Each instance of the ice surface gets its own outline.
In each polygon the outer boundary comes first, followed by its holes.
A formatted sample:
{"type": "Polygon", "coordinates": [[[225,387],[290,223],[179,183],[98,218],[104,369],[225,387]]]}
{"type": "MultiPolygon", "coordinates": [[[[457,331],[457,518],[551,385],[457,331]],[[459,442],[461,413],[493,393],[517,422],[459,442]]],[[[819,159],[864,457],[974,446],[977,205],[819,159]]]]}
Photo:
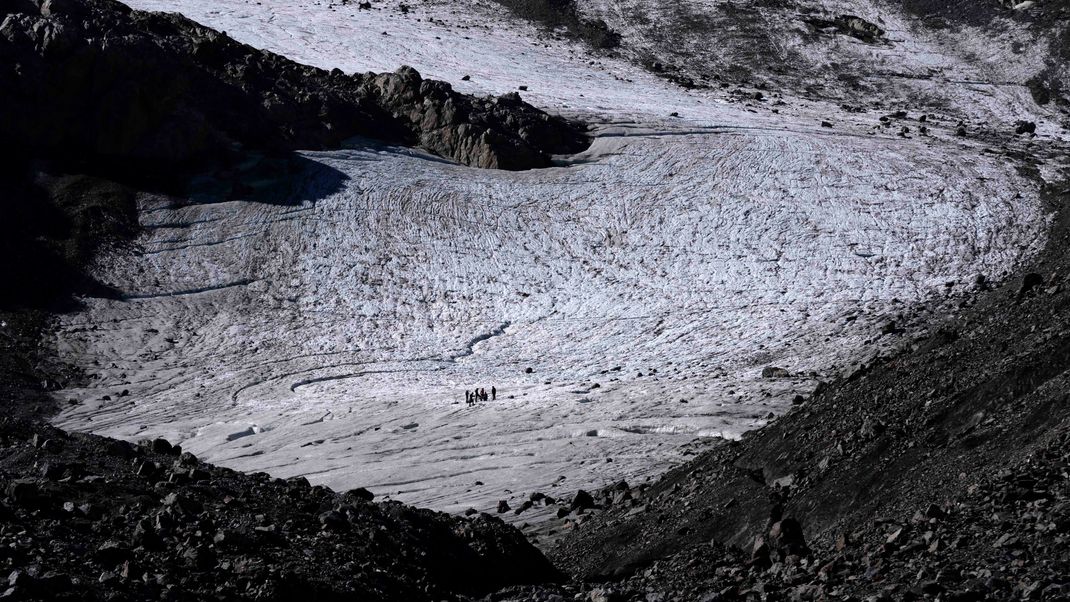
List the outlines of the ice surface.
{"type": "Polygon", "coordinates": [[[103,259],[98,275],[129,295],[125,301],[87,299],[84,313],[64,317],[54,343],[63,357],[88,367],[93,385],[59,394],[79,401],[56,418],[59,425],[127,438],[163,436],[213,463],[285,477],[300,474],[337,489],[364,486],[381,495],[442,509],[486,508],[519,492],[567,490],[658,473],[681,458],[681,445],[698,437],[736,437],[787,408],[792,396],[813,387],[814,376],[762,380],[763,366],[826,374],[895,339],[879,335],[883,319],[943,293],[949,280],[960,290],[978,273],[997,276],[1043,244],[1044,221],[1035,186],[998,158],[938,132],[926,140],[870,135],[868,125],[822,129],[814,106],[773,115],[676,88],[620,62],[593,59],[579,47],[506,22],[494,8],[466,1],[421,4],[410,15],[280,0],[171,2],[136,0],[136,8],[179,10],[238,39],[315,65],[353,70],[391,70],[404,63],[473,93],[500,93],[528,84],[527,99],[551,110],[582,114],[597,125],[592,149],[551,169],[517,173],[470,169],[407,150],[361,143],[349,150],[305,155],[320,167],[309,169],[295,197],[314,198],[339,172],[346,177],[340,192],[290,205],[245,201],[187,205],[143,199],[141,254],[103,259]],[[463,390],[494,385],[498,400],[466,408],[463,390]]]}

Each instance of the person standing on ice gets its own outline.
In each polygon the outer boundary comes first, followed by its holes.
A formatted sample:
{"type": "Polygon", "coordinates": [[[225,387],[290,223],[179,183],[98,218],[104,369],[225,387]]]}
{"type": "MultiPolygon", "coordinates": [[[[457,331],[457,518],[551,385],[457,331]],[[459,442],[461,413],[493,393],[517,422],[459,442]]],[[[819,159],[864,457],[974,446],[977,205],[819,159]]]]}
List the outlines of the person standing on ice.
{"type": "Polygon", "coordinates": [[[496,400],[496,389],[493,385],[492,387],[491,392],[491,401],[496,400]]]}
{"type": "Polygon", "coordinates": [[[466,389],[465,394],[465,402],[467,406],[471,406],[472,404],[472,398],[471,393],[470,391],[466,389]]]}

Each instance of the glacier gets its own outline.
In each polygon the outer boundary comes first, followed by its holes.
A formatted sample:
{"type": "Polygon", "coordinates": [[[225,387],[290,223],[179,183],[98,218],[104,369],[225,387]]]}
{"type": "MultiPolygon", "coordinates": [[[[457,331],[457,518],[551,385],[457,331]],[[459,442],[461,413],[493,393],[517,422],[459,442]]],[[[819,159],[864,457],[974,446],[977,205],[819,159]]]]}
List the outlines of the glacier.
{"type": "Polygon", "coordinates": [[[903,137],[874,127],[875,114],[837,114],[835,128],[821,126],[829,104],[795,99],[776,108],[741,102],[718,90],[685,90],[634,66],[512,20],[494,4],[469,0],[422,3],[405,14],[389,1],[363,12],[355,6],[269,0],[132,0],[134,9],[177,11],[251,45],[324,68],[383,71],[405,64],[472,94],[520,93],[529,103],[592,124],[592,148],[543,170],[507,172],[466,168],[416,151],[357,140],[341,151],[303,153],[309,163],[287,204],[245,200],[193,204],[151,194],[139,200],[142,226],[137,252],[102,257],[94,269],[99,279],[125,293],[122,299],[86,298],[84,311],[61,317],[52,341],[61,358],[86,368],[92,384],[58,392],[67,403],[56,425],[130,439],[161,436],[215,464],[282,477],[299,475],[339,490],[363,485],[380,496],[449,511],[492,508],[498,499],[650,478],[711,441],[736,438],[782,413],[820,381],[900,344],[900,337],[880,330],[891,321],[911,333],[923,327],[926,308],[947,307],[982,274],[993,281],[1043,246],[1047,221],[1036,184],[976,141],[954,136],[954,120],[931,119],[931,135],[903,137]],[[497,388],[498,400],[465,407],[463,391],[497,388]],[[769,365],[787,369],[788,377],[761,378],[769,365]]]}

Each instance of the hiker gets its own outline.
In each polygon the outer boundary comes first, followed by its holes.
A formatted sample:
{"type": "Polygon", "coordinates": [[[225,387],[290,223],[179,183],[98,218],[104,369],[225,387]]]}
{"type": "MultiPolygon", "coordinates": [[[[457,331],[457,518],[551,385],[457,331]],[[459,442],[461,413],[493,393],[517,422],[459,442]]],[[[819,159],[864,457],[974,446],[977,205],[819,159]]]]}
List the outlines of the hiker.
{"type": "Polygon", "coordinates": [[[488,397],[485,388],[481,388],[480,391],[480,399],[483,401],[487,401],[488,397]]]}
{"type": "Polygon", "coordinates": [[[471,400],[471,396],[470,391],[466,390],[465,393],[465,402],[467,406],[471,406],[472,405],[471,400]]]}
{"type": "Polygon", "coordinates": [[[496,400],[496,389],[493,385],[492,387],[491,392],[491,400],[496,400]]]}

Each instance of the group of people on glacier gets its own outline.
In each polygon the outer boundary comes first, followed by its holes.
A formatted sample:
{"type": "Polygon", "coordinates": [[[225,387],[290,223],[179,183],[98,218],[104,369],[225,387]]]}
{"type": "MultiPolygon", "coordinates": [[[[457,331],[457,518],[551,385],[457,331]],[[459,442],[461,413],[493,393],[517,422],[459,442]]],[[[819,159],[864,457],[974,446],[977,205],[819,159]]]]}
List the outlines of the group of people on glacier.
{"type": "MultiPolygon", "coordinates": [[[[478,401],[488,401],[488,394],[485,388],[478,388],[471,391],[467,390],[465,391],[466,401],[466,405],[470,407],[474,405],[478,401]]],[[[496,400],[496,388],[492,385],[489,397],[490,400],[496,400]]]]}

